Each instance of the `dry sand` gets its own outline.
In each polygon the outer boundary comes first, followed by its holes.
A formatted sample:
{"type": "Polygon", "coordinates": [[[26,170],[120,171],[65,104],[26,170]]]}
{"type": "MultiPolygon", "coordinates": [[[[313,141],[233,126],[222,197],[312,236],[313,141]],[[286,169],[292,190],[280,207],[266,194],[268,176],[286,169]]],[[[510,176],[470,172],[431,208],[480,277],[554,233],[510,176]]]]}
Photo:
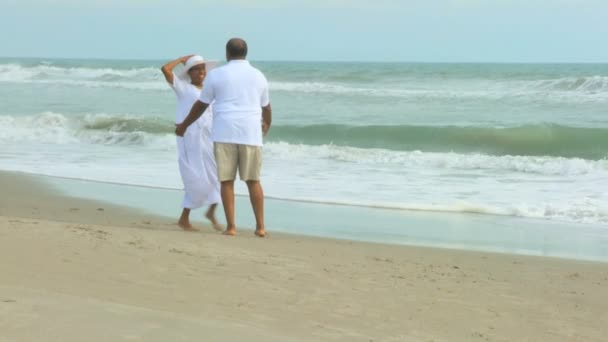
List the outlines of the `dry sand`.
{"type": "Polygon", "coordinates": [[[558,259],[375,244],[274,234],[265,239],[254,238],[249,230],[233,238],[220,235],[208,228],[199,233],[182,232],[168,220],[125,208],[60,196],[33,177],[0,172],[0,341],[606,341],[608,334],[608,264],[558,259]]]}

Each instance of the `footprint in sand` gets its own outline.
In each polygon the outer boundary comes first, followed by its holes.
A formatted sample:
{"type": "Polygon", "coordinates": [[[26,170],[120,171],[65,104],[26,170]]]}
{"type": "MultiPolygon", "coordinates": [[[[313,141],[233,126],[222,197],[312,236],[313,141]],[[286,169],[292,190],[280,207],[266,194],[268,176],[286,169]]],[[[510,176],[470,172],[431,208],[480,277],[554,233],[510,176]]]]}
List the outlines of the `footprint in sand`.
{"type": "Polygon", "coordinates": [[[110,233],[102,230],[97,230],[93,232],[90,233],[94,234],[95,238],[103,240],[106,240],[109,235],[111,235],[110,233]]]}
{"type": "Polygon", "coordinates": [[[190,252],[174,248],[173,248],[169,250],[170,253],[181,254],[187,255],[189,256],[193,256],[194,254],[190,252]]]}
{"type": "Polygon", "coordinates": [[[19,223],[32,224],[36,225],[34,224],[39,224],[39,222],[37,221],[30,221],[14,220],[8,220],[9,223],[19,223]]]}
{"type": "Polygon", "coordinates": [[[70,228],[75,232],[79,230],[84,231],[90,231],[91,229],[91,228],[85,225],[75,225],[71,226],[67,226],[70,228]]]}

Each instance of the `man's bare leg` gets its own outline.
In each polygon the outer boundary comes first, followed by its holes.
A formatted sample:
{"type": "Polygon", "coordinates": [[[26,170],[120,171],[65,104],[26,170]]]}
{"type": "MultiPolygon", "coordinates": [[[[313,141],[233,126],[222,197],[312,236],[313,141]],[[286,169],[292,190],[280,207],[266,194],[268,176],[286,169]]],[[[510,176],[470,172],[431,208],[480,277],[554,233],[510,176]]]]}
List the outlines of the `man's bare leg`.
{"type": "Polygon", "coordinates": [[[222,231],[222,227],[217,220],[215,215],[215,211],[217,207],[217,203],[215,203],[210,206],[205,215],[206,218],[212,223],[212,227],[217,231],[222,231]]]}
{"type": "Polygon", "coordinates": [[[254,213],[256,221],[256,226],[255,235],[261,237],[265,237],[264,212],[264,198],[263,189],[259,181],[246,181],[249,190],[250,200],[254,213]]]}
{"type": "Polygon", "coordinates": [[[192,226],[189,220],[190,209],[188,208],[183,208],[182,214],[181,215],[178,221],[178,226],[187,231],[197,231],[200,230],[192,226]]]}
{"type": "Polygon", "coordinates": [[[234,184],[234,180],[229,181],[225,181],[221,182],[221,194],[227,225],[226,229],[224,232],[225,235],[229,235],[233,236],[236,235],[235,212],[234,184]]]}

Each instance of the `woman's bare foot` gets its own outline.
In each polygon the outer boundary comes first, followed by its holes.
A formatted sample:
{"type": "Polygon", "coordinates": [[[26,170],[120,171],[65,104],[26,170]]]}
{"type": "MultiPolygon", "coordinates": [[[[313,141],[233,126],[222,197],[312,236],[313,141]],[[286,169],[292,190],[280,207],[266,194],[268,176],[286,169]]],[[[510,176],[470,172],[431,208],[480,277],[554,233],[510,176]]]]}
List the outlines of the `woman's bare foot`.
{"type": "Polygon", "coordinates": [[[192,226],[189,220],[190,209],[186,208],[184,208],[180,217],[177,223],[179,227],[186,231],[199,231],[201,230],[192,226]]]}
{"type": "Polygon", "coordinates": [[[179,227],[186,231],[199,231],[201,230],[193,226],[188,222],[182,222],[181,220],[177,223],[179,227]]]}
{"type": "Polygon", "coordinates": [[[214,204],[209,207],[209,208],[205,215],[206,218],[211,222],[213,229],[214,229],[219,232],[223,231],[223,226],[216,220],[215,213],[215,209],[217,205],[218,204],[214,204]]]}

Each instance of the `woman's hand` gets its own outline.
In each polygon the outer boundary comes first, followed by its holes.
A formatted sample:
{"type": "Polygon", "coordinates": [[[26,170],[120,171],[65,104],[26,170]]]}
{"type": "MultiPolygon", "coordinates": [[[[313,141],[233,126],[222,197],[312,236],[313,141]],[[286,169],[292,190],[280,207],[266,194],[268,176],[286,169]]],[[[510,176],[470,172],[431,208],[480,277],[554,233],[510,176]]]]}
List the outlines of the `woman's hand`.
{"type": "Polygon", "coordinates": [[[194,56],[194,54],[189,55],[180,57],[180,60],[182,64],[185,64],[190,57],[194,56]]]}
{"type": "Polygon", "coordinates": [[[176,59],[167,63],[161,67],[161,70],[166,80],[169,84],[173,84],[173,70],[179,63],[185,64],[188,59],[195,55],[186,55],[188,56],[183,56],[176,59]]]}

